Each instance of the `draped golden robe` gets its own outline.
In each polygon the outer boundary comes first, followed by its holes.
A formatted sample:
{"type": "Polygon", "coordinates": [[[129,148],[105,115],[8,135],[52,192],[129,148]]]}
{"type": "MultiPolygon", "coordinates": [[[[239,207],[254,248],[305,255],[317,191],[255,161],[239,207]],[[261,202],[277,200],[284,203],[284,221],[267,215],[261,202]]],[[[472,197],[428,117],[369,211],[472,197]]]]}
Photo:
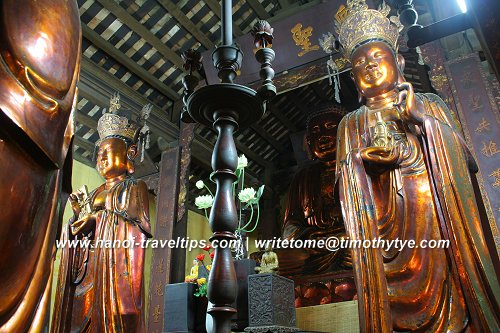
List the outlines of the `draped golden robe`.
{"type": "Polygon", "coordinates": [[[450,240],[450,246],[446,249],[412,248],[386,250],[374,248],[353,249],[353,264],[358,292],[361,331],[368,332],[415,331],[420,332],[460,332],[469,327],[478,332],[499,332],[499,287],[492,260],[497,260],[496,253],[490,254],[486,246],[469,172],[476,172],[477,168],[446,105],[435,94],[415,94],[424,103],[426,112],[423,123],[416,126],[406,124],[401,121],[388,124],[400,152],[399,160],[392,166],[370,165],[363,161],[360,152],[369,145],[370,130],[367,124],[368,108],[364,106],[346,116],[339,125],[338,138],[337,175],[339,183],[341,203],[348,236],[352,239],[416,240],[417,246],[421,240],[450,240]]]}
{"type": "MultiPolygon", "coordinates": [[[[149,211],[145,210],[137,187],[145,184],[139,180],[127,178],[110,189],[107,194],[104,207],[94,207],[93,210],[97,212],[96,222],[93,240],[97,246],[90,248],[63,249],[56,302],[52,325],[52,332],[92,332],[96,333],[113,332],[133,333],[145,331],[143,314],[144,298],[143,275],[145,248],[140,247],[141,242],[150,236],[149,211]],[[98,246],[99,241],[116,241],[129,240],[137,246],[117,247],[98,246]],[[130,210],[132,200],[140,201],[133,205],[139,209],[130,210]]],[[[70,220],[62,239],[83,239],[81,232],[75,235],[70,220]]],[[[104,188],[104,183],[91,194],[91,202],[104,188]]]]}

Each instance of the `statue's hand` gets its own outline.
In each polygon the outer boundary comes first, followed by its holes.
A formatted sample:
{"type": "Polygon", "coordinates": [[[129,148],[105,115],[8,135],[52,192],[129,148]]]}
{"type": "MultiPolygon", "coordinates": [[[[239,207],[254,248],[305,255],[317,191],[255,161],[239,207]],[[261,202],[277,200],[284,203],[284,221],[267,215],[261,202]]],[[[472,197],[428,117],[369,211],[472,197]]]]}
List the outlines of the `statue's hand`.
{"type": "Polygon", "coordinates": [[[363,148],[359,150],[360,155],[363,161],[375,164],[387,165],[391,165],[395,164],[398,160],[400,153],[399,145],[396,145],[392,147],[381,147],[375,146],[371,147],[363,148]]]}
{"type": "Polygon", "coordinates": [[[93,214],[89,214],[87,215],[86,215],[80,219],[78,219],[70,224],[71,232],[74,235],[80,234],[87,235],[94,231],[96,222],[96,216],[93,214]]]}
{"type": "Polygon", "coordinates": [[[304,216],[308,225],[312,226],[316,226],[317,225],[317,221],[315,212],[313,208],[309,206],[306,206],[304,210],[304,216]]]}
{"type": "Polygon", "coordinates": [[[396,102],[395,101],[394,105],[398,110],[402,119],[405,121],[413,123],[417,125],[423,123],[424,107],[423,103],[416,98],[412,84],[408,82],[404,82],[397,86],[399,91],[396,102]]]}
{"type": "Polygon", "coordinates": [[[79,204],[79,199],[78,195],[79,193],[78,191],[70,194],[69,199],[71,206],[72,209],[75,217],[78,218],[80,214],[81,210],[81,208],[79,204]]]}

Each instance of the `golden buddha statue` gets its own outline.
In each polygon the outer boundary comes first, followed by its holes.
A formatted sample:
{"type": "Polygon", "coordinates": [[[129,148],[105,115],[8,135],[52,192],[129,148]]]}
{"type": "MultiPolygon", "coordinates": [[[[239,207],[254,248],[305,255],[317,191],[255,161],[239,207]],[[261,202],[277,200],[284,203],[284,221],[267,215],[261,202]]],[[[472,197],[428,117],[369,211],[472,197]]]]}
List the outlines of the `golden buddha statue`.
{"type": "MultiPolygon", "coordinates": [[[[346,236],[337,192],[334,188],[336,157],[337,133],[338,124],[346,112],[340,105],[326,104],[319,107],[308,116],[306,123],[306,141],[312,157],[319,162],[305,167],[294,176],[288,192],[288,197],[284,220],[283,238],[304,240],[311,239],[325,239],[331,236],[342,238],[346,236]]],[[[282,266],[283,272],[287,275],[322,273],[350,268],[350,257],[347,251],[341,250],[333,252],[326,249],[304,249],[306,255],[299,255],[297,250],[286,259],[282,266]]]]}
{"type": "Polygon", "coordinates": [[[260,274],[267,273],[278,273],[279,268],[279,264],[278,257],[276,253],[272,251],[272,247],[268,246],[265,251],[265,252],[262,256],[260,263],[260,266],[255,267],[255,272],[260,274]]]}
{"type": "Polygon", "coordinates": [[[500,332],[498,299],[500,291],[493,263],[497,254],[488,252],[481,223],[470,178],[471,172],[477,172],[477,166],[461,135],[458,124],[443,101],[437,95],[415,93],[410,83],[404,81],[402,73],[404,61],[396,52],[398,29],[386,16],[388,12],[368,9],[364,1],[349,1],[336,15],[336,25],[342,52],[352,63],[352,77],[364,103],[362,107],[344,117],[339,126],[339,139],[337,151],[337,174],[346,230],[351,240],[414,240],[418,246],[422,240],[449,240],[449,248],[406,247],[401,249],[363,248],[353,249],[353,267],[357,283],[361,332],[500,332]]]}
{"type": "Polygon", "coordinates": [[[63,239],[92,240],[94,247],[63,248],[56,301],[52,328],[52,332],[144,332],[144,292],[143,275],[145,248],[141,246],[150,235],[149,208],[147,186],[142,180],[136,180],[132,175],[134,171],[134,159],[139,152],[136,144],[140,129],[138,125],[130,121],[125,112],[120,109],[119,99],[115,97],[109,112],[104,114],[99,120],[97,129],[99,134],[96,168],[106,181],[89,194],[90,212],[81,212],[83,205],[78,201],[79,193],[73,193],[70,198],[74,214],[63,234],[63,239]]]}
{"type": "Polygon", "coordinates": [[[55,241],[61,225],[62,213],[61,204],[71,192],[71,143],[74,132],[73,123],[73,112],[77,100],[76,87],[80,70],[81,32],[77,1],[73,0],[5,0],[1,2],[0,85],[0,245],[0,333],[42,332],[48,329],[53,261],[56,252],[55,241]]]}

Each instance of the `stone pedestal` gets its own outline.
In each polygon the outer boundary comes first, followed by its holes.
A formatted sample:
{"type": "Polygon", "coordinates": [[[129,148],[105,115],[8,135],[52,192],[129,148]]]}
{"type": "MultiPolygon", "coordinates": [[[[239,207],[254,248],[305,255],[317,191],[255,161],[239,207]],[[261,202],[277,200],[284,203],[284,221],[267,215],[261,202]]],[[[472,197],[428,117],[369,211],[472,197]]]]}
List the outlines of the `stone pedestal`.
{"type": "Polygon", "coordinates": [[[259,333],[276,332],[282,333],[295,332],[300,331],[296,326],[296,315],[294,303],[294,281],[275,274],[253,274],[248,277],[249,326],[245,330],[245,332],[259,333]]]}
{"type": "Polygon", "coordinates": [[[176,284],[170,284],[165,286],[164,301],[164,333],[205,333],[205,319],[208,301],[205,297],[195,297],[194,293],[197,287],[195,283],[178,283],[176,284]]]}
{"type": "Polygon", "coordinates": [[[237,278],[238,288],[238,292],[236,301],[232,306],[237,309],[237,314],[234,315],[232,319],[232,323],[231,327],[233,332],[242,332],[249,325],[248,318],[248,276],[256,273],[255,272],[256,262],[252,259],[244,259],[240,260],[236,260],[234,261],[237,278]]]}

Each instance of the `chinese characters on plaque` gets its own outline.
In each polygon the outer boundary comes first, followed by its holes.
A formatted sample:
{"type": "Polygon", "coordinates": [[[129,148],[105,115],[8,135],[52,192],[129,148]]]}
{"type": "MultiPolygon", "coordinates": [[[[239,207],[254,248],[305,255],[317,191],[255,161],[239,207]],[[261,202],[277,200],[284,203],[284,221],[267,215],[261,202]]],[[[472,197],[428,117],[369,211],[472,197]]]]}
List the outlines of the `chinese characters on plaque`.
{"type": "MultiPolygon", "coordinates": [[[[467,143],[475,156],[479,166],[478,181],[497,249],[500,245],[500,238],[498,229],[500,224],[500,192],[498,188],[500,184],[500,149],[498,141],[500,137],[500,119],[498,107],[488,80],[477,55],[474,54],[447,62],[446,67],[453,89],[453,94],[467,143]]],[[[495,78],[493,84],[498,84],[495,78]]]]}

